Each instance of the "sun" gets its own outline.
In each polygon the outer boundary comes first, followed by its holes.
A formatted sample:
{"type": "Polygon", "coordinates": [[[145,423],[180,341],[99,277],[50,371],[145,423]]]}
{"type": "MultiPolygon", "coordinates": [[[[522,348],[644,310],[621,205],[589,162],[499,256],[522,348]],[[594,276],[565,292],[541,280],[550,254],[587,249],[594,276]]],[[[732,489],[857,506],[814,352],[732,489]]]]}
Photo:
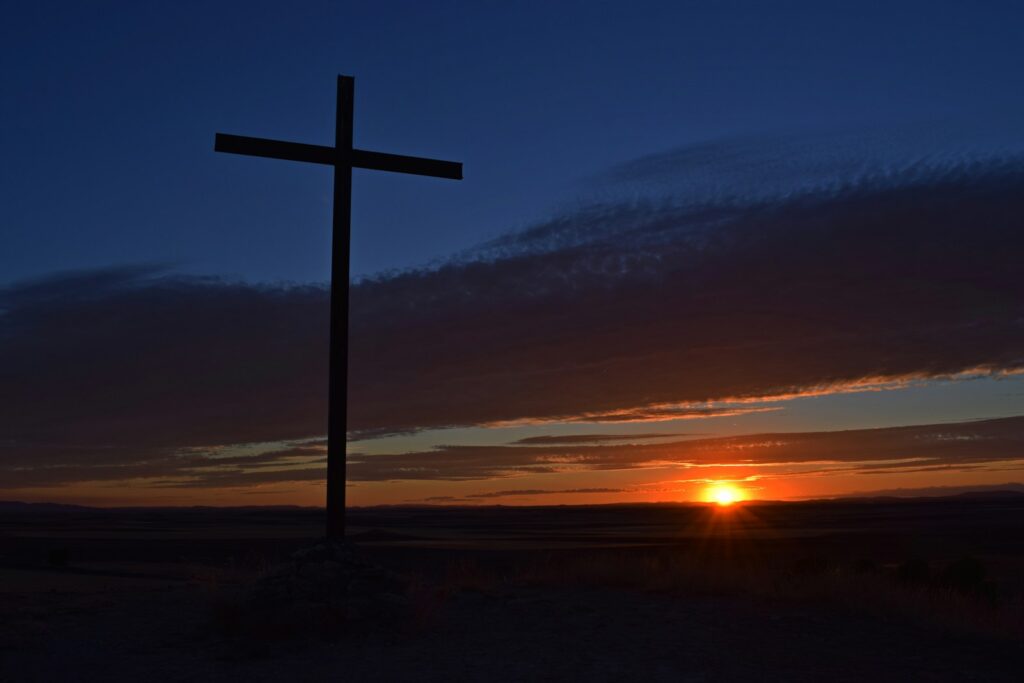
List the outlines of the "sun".
{"type": "Polygon", "coordinates": [[[706,494],[709,501],[724,507],[742,500],[742,492],[736,487],[730,484],[718,482],[720,483],[715,483],[708,487],[706,494]]]}

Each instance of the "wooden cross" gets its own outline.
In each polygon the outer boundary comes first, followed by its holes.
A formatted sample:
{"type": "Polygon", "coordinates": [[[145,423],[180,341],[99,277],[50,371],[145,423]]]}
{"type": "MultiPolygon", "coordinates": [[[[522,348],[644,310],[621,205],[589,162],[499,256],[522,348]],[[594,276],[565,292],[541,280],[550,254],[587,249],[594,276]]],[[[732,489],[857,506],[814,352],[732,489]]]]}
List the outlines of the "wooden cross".
{"type": "Polygon", "coordinates": [[[327,537],[340,539],[345,533],[345,510],[347,410],[347,374],[348,352],[351,210],[351,180],[353,167],[462,180],[462,163],[353,149],[354,77],[338,76],[335,147],[330,147],[216,133],[214,151],[331,165],[334,169],[334,194],[331,274],[327,470],[327,537]]]}

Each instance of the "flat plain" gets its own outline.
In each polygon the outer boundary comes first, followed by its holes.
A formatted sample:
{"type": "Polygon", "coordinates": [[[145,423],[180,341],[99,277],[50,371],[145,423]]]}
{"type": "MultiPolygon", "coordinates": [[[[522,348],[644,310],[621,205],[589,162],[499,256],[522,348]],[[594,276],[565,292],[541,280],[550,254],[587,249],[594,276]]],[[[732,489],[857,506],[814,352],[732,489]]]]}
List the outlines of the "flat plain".
{"type": "Polygon", "coordinates": [[[323,510],[295,508],[100,509],[4,504],[0,513],[0,681],[109,680],[540,680],[653,681],[812,680],[1018,680],[1024,661],[1024,496],[995,494],[936,499],[745,503],[723,508],[693,504],[538,507],[406,507],[351,509],[349,543],[364,560],[403,578],[400,619],[356,619],[339,630],[238,628],[225,626],[225,605],[319,540],[323,510]]]}

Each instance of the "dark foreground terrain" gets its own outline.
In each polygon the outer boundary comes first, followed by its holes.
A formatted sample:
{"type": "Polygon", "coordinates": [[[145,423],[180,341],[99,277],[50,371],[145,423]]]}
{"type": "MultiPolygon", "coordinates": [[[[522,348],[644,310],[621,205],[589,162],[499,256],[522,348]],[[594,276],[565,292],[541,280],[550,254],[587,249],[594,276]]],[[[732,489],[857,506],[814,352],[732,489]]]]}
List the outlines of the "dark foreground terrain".
{"type": "Polygon", "coordinates": [[[830,680],[1020,680],[1024,672],[1024,497],[1006,496],[925,500],[750,504],[725,509],[680,505],[527,508],[399,508],[351,510],[351,536],[359,557],[402,578],[402,596],[389,595],[401,608],[386,621],[364,613],[324,627],[279,611],[251,609],[253,587],[269,574],[293,564],[292,553],[314,544],[321,528],[321,511],[288,509],[89,510],[0,504],[0,681],[126,680],[339,680],[363,681],[552,680],[641,681],[830,680]]]}

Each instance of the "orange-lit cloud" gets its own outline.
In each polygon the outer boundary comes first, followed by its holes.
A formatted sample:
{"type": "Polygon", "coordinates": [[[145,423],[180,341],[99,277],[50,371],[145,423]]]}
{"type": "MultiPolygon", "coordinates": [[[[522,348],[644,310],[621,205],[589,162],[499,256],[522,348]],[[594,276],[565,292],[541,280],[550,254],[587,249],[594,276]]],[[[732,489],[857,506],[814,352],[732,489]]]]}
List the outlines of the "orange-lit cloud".
{"type": "Polygon", "coordinates": [[[488,423],[481,426],[498,428],[527,425],[539,425],[570,422],[583,423],[628,423],[661,422],[692,419],[704,419],[716,417],[733,417],[743,415],[776,411],[781,408],[774,406],[765,406],[753,407],[741,405],[731,405],[727,402],[716,402],[716,405],[680,404],[660,404],[602,412],[586,413],[545,418],[528,418],[488,423]]]}
{"type": "Polygon", "coordinates": [[[396,454],[368,455],[352,454],[348,468],[349,478],[356,481],[493,479],[528,474],[636,468],[752,468],[762,477],[782,469],[799,467],[804,474],[884,471],[892,473],[922,472],[938,468],[969,468],[1024,459],[1024,416],[993,420],[935,425],[826,432],[783,433],[696,439],[650,443],[479,446],[444,446],[428,451],[396,454]]]}

